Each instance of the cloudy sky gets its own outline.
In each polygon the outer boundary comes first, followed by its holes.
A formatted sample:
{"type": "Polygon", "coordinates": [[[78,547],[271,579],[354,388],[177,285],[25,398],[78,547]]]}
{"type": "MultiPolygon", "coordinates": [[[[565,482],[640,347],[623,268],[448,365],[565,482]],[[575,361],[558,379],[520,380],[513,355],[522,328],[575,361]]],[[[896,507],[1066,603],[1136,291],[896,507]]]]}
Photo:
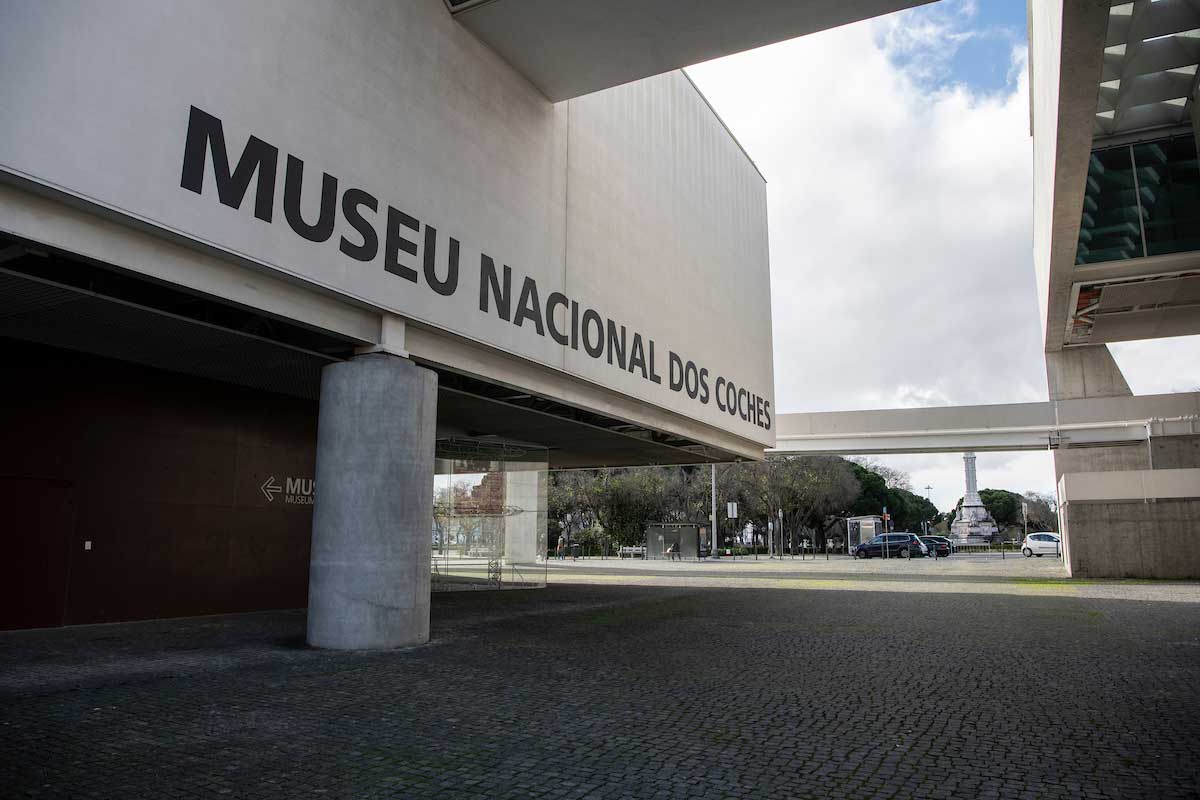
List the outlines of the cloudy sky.
{"type": "MultiPolygon", "coordinates": [[[[946,1],[691,67],[687,70],[768,179],[777,405],[781,411],[814,411],[1033,401],[1047,398],[1032,258],[1032,161],[1029,131],[1025,0],[946,1]]],[[[1113,350],[1135,393],[1194,389],[1200,385],[1200,337],[1114,346],[1113,350]]],[[[980,487],[1053,492],[1053,471],[1047,453],[979,454],[980,487]]],[[[912,484],[946,510],[963,494],[960,455],[880,458],[912,474],[912,484]]]]}

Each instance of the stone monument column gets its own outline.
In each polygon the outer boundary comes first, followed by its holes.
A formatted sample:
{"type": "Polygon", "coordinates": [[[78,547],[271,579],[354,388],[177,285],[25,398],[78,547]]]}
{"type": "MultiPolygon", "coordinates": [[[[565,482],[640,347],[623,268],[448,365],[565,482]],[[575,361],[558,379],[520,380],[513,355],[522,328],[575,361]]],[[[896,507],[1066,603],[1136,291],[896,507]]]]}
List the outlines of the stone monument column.
{"type": "Polygon", "coordinates": [[[963,504],[965,505],[976,506],[983,505],[978,493],[976,467],[976,456],[974,452],[967,452],[963,454],[965,474],[966,488],[963,504]]]}
{"type": "Polygon", "coordinates": [[[950,528],[950,536],[958,545],[986,544],[999,529],[991,517],[984,506],[978,492],[976,468],[976,457],[974,452],[963,453],[965,480],[965,493],[955,519],[950,528]]]}

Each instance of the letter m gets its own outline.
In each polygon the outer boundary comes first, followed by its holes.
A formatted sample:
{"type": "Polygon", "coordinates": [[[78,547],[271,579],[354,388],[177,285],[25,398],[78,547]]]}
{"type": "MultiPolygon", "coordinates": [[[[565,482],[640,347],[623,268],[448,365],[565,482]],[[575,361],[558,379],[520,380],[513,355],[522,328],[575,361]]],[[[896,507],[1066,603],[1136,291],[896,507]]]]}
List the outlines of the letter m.
{"type": "Polygon", "coordinates": [[[289,477],[285,479],[285,494],[301,494],[300,480],[289,477]]]}
{"type": "Polygon", "coordinates": [[[207,153],[211,150],[214,176],[220,203],[239,209],[252,178],[257,170],[257,188],[255,202],[255,216],[267,222],[272,220],[278,156],[278,149],[253,135],[249,139],[235,169],[231,172],[221,120],[193,106],[190,112],[183,159],[181,187],[202,194],[207,153]]]}

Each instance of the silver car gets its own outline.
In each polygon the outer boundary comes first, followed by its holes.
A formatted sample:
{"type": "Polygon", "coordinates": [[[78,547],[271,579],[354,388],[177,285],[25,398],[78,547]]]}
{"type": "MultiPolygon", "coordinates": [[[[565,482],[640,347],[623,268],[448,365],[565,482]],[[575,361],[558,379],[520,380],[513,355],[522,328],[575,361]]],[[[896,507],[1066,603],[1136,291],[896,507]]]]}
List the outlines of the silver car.
{"type": "Polygon", "coordinates": [[[1057,556],[1061,554],[1061,539],[1055,534],[1042,532],[1028,534],[1022,544],[1022,552],[1025,557],[1052,555],[1057,556]]]}

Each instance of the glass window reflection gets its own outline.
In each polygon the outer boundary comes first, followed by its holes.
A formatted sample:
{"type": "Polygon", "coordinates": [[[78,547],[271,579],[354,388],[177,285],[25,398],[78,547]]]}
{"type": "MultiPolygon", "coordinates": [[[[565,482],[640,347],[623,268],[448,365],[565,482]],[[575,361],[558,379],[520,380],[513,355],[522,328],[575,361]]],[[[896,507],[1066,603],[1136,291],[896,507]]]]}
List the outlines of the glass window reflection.
{"type": "Polygon", "coordinates": [[[1128,146],[1092,152],[1086,183],[1076,263],[1081,264],[1135,258],[1143,255],[1142,241],[1137,190],[1130,151],[1128,146]]]}
{"type": "Polygon", "coordinates": [[[1200,250],[1200,175],[1194,135],[1188,134],[1134,145],[1125,145],[1095,151],[1090,155],[1076,256],[1077,265],[1181,252],[1200,250]]]}
{"type": "Polygon", "coordinates": [[[1200,249],[1200,174],[1193,137],[1189,136],[1133,146],[1133,151],[1139,183],[1143,188],[1142,203],[1147,256],[1200,249]]]}

